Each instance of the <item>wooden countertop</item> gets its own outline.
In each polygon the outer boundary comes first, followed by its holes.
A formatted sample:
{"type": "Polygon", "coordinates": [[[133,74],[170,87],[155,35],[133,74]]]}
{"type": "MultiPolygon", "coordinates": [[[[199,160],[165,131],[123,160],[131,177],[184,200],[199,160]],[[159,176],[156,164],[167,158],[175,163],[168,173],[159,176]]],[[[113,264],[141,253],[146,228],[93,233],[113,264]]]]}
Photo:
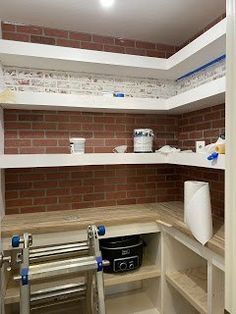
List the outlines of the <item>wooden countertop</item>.
{"type": "MultiPolygon", "coordinates": [[[[184,223],[184,219],[183,202],[164,202],[162,203],[140,204],[105,207],[86,209],[73,210],[49,212],[9,215],[4,217],[2,225],[2,237],[8,237],[14,234],[21,234],[24,232],[29,232],[33,234],[37,234],[68,231],[84,229],[90,224],[103,224],[107,226],[121,225],[134,223],[149,222],[155,222],[162,221],[162,222],[173,226],[173,227],[191,237],[192,237],[191,233],[184,223]]],[[[214,218],[214,237],[205,245],[213,251],[221,255],[224,255],[224,226],[223,221],[214,218]]]]}

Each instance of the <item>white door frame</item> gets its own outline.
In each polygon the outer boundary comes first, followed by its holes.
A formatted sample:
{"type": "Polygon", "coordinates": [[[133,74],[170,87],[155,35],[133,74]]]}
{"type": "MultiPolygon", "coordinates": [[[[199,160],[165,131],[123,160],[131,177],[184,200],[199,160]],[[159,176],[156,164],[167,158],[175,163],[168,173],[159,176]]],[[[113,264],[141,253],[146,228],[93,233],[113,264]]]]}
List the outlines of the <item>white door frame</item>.
{"type": "Polygon", "coordinates": [[[226,150],[226,170],[225,172],[226,180],[225,193],[226,191],[225,202],[225,249],[225,261],[226,265],[225,280],[225,309],[232,314],[236,314],[236,299],[235,295],[236,291],[236,0],[226,0],[227,12],[227,23],[226,46],[226,52],[227,56],[226,63],[226,143],[227,141],[226,150]]]}
{"type": "MultiPolygon", "coordinates": [[[[1,226],[2,218],[4,217],[5,213],[5,189],[4,170],[0,169],[0,229],[1,231],[1,226]]],[[[0,313],[4,314],[4,299],[3,297],[5,284],[4,277],[4,270],[3,272],[4,266],[0,271],[0,293],[1,291],[0,298],[0,308],[1,312],[0,313]]],[[[4,134],[3,115],[3,111],[1,107],[0,110],[0,154],[4,154],[4,134]]],[[[2,247],[1,232],[0,233],[0,252],[2,251],[2,247]]]]}

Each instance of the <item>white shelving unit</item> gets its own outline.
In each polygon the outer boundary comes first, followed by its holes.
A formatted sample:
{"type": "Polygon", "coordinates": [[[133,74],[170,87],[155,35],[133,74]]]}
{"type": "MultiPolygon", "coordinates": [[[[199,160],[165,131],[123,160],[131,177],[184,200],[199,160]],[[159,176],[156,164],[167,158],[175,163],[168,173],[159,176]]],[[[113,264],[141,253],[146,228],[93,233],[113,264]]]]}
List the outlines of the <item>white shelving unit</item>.
{"type": "Polygon", "coordinates": [[[25,67],[71,71],[82,71],[100,73],[123,75],[158,78],[166,78],[175,79],[189,71],[200,66],[225,53],[226,18],[224,19],[174,55],[167,59],[138,56],[120,54],[116,54],[114,59],[114,53],[53,46],[4,40],[0,40],[0,59],[3,65],[25,67]]]}
{"type": "MultiPolygon", "coordinates": [[[[108,314],[167,314],[200,314],[222,314],[224,307],[224,257],[216,254],[207,247],[203,247],[200,243],[172,227],[162,225],[155,229],[149,229],[147,234],[142,232],[143,224],[141,222],[139,232],[136,224],[132,225],[116,226],[110,232],[109,237],[124,235],[136,234],[141,236],[146,244],[144,248],[143,263],[140,268],[132,272],[122,273],[104,274],[104,279],[106,299],[106,308],[108,314]]],[[[19,283],[11,279],[8,283],[7,292],[5,296],[5,302],[8,313],[17,314],[18,310],[17,306],[19,301],[19,283]]],[[[59,278],[55,278],[53,282],[47,283],[47,281],[38,282],[32,285],[32,291],[41,290],[52,285],[56,286],[57,284],[78,283],[79,276],[72,279],[66,275],[59,278]]],[[[56,240],[58,244],[67,243],[68,239],[65,232],[50,234],[52,239],[56,240]]],[[[44,245],[50,241],[48,234],[43,233],[38,235],[44,245]]],[[[78,236],[78,230],[70,232],[70,236],[74,238],[76,233],[78,239],[84,237],[85,231],[78,236]]],[[[79,307],[75,307],[69,313],[77,313],[79,307]]],[[[33,244],[37,247],[38,243],[33,244]]]]}
{"type": "Polygon", "coordinates": [[[32,154],[0,155],[0,165],[1,169],[16,168],[45,167],[77,166],[100,165],[134,164],[170,164],[192,166],[216,169],[225,169],[225,155],[219,155],[218,160],[214,162],[207,160],[207,154],[193,153],[174,153],[167,155],[159,153],[144,153],[140,154],[136,153],[126,153],[122,154],[106,153],[96,153],[94,154],[73,155],[69,154],[32,154]]]}
{"type": "MultiPolygon", "coordinates": [[[[224,271],[214,265],[216,261],[215,256],[211,252],[209,256],[203,253],[202,246],[197,242],[193,241],[192,243],[186,238],[174,233],[171,235],[167,232],[164,236],[163,244],[164,248],[163,252],[164,256],[164,272],[165,280],[164,285],[165,293],[164,297],[166,306],[164,313],[173,314],[184,313],[221,314],[224,310],[224,271]]],[[[222,267],[221,261],[218,266],[222,267]]]]}
{"type": "MultiPolygon", "coordinates": [[[[106,312],[112,314],[120,313],[125,314],[159,314],[161,305],[160,289],[161,281],[161,248],[160,231],[146,234],[138,234],[135,228],[137,234],[141,236],[147,245],[145,245],[143,255],[143,261],[142,265],[139,269],[123,273],[104,273],[104,282],[106,298],[106,312]]],[[[19,302],[20,298],[19,283],[15,281],[11,278],[8,283],[5,298],[7,313],[16,314],[18,310],[17,306],[19,302]]],[[[79,274],[73,278],[72,278],[66,274],[64,276],[51,280],[48,282],[44,280],[33,283],[31,286],[32,291],[41,290],[51,286],[64,285],[68,283],[78,283],[81,279],[79,274]]],[[[130,228],[126,227],[121,235],[130,235],[130,228]]],[[[70,313],[78,313],[78,304],[77,307],[73,308],[70,313]]],[[[46,309],[44,313],[48,313],[46,309]]],[[[110,236],[114,237],[111,233],[110,236]]]]}
{"type": "Polygon", "coordinates": [[[216,80],[204,84],[180,94],[171,97],[167,99],[135,98],[120,98],[100,96],[65,94],[59,94],[35,92],[14,92],[15,98],[14,103],[2,103],[1,106],[7,109],[18,109],[41,110],[61,110],[103,112],[116,112],[139,113],[180,113],[185,111],[189,111],[201,109],[217,104],[223,103],[225,96],[225,76],[216,80]]]}

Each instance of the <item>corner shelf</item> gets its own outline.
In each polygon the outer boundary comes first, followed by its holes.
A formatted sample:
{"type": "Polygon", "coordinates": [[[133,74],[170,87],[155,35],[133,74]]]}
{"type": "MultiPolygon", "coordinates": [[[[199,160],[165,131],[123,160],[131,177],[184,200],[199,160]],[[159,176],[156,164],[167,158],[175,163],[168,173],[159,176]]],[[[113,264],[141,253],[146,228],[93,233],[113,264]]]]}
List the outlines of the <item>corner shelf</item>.
{"type": "Polygon", "coordinates": [[[226,19],[224,19],[168,59],[129,55],[80,49],[20,42],[4,40],[0,40],[0,58],[3,65],[57,70],[74,71],[80,71],[111,74],[140,77],[175,79],[189,71],[200,66],[225,53],[225,49],[226,19]]]}
{"type": "Polygon", "coordinates": [[[225,102],[225,95],[226,85],[225,76],[215,80],[202,84],[196,87],[174,96],[170,97],[167,101],[168,112],[173,114],[193,111],[202,109],[216,105],[221,104],[225,102]]]}
{"type": "Polygon", "coordinates": [[[196,267],[198,268],[189,269],[182,271],[175,272],[166,274],[166,278],[169,283],[193,306],[202,314],[207,314],[208,310],[207,301],[207,278],[206,267],[196,267]]]}
{"type": "Polygon", "coordinates": [[[142,113],[174,113],[172,114],[201,109],[218,104],[223,103],[225,96],[225,77],[220,78],[206,83],[167,99],[141,98],[120,98],[100,96],[83,95],[50,93],[40,92],[14,92],[15,98],[14,103],[2,103],[1,106],[6,109],[17,109],[40,110],[57,110],[97,112],[108,112],[142,113]]]}
{"type": "Polygon", "coordinates": [[[225,168],[225,155],[219,155],[217,160],[215,161],[208,161],[206,157],[210,154],[202,153],[188,153],[180,152],[182,153],[177,153],[169,154],[167,158],[168,158],[168,163],[171,164],[187,166],[201,167],[205,168],[218,169],[224,170],[225,168]]]}
{"type": "Polygon", "coordinates": [[[50,167],[82,166],[102,165],[106,165],[149,164],[170,164],[201,167],[216,169],[225,169],[225,156],[220,154],[216,162],[207,161],[207,154],[193,153],[182,153],[174,153],[167,155],[156,153],[125,153],[121,154],[107,153],[99,153],[75,155],[76,154],[18,154],[12,155],[10,154],[0,155],[0,169],[19,168],[50,167]]]}

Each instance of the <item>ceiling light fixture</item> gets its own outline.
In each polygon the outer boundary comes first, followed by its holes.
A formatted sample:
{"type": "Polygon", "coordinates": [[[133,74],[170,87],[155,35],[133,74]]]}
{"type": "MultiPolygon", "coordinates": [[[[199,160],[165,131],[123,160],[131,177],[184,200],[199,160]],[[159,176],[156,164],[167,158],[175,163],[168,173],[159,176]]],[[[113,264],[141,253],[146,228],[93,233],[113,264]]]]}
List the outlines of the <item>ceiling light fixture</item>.
{"type": "Polygon", "coordinates": [[[101,5],[106,8],[112,7],[114,4],[115,0],[100,0],[101,5]]]}

